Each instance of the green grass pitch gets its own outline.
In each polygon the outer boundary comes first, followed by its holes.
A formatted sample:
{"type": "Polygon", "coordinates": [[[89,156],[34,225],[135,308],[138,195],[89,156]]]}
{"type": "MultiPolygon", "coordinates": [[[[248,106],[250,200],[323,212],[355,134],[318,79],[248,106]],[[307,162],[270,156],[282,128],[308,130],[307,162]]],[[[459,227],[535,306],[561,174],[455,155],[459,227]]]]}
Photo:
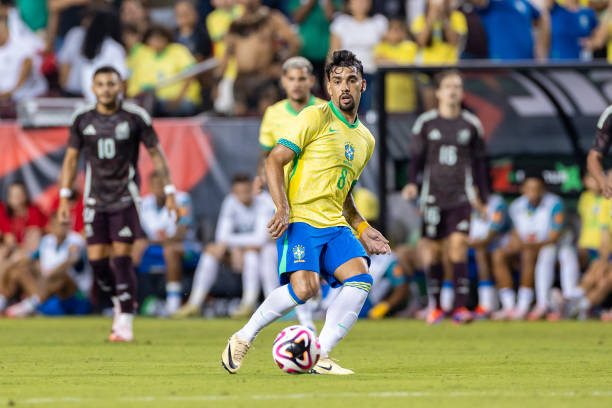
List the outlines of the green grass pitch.
{"type": "Polygon", "coordinates": [[[332,353],[343,365],[356,371],[356,375],[344,377],[283,374],[272,361],[271,344],[278,331],[291,322],[276,323],[263,331],[247,356],[240,374],[230,376],[221,367],[220,354],[229,335],[241,326],[241,322],[226,320],[187,320],[183,321],[138,319],[135,324],[136,341],[132,344],[112,344],[105,341],[110,327],[110,319],[95,318],[59,319],[0,320],[0,406],[31,407],[98,407],[102,408],[197,407],[424,407],[612,407],[612,326],[597,322],[527,323],[504,323],[484,322],[457,328],[447,323],[429,328],[421,322],[400,320],[360,321],[332,353]]]}

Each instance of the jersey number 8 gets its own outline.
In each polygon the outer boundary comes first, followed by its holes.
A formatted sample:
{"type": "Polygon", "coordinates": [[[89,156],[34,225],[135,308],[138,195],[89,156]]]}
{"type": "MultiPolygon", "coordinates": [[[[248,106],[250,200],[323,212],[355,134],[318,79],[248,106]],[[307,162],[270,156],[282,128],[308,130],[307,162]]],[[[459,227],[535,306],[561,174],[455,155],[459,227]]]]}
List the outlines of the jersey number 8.
{"type": "Polygon", "coordinates": [[[98,139],[98,155],[99,159],[111,159],[115,157],[116,151],[115,143],[114,139],[110,138],[103,139],[98,139]]]}

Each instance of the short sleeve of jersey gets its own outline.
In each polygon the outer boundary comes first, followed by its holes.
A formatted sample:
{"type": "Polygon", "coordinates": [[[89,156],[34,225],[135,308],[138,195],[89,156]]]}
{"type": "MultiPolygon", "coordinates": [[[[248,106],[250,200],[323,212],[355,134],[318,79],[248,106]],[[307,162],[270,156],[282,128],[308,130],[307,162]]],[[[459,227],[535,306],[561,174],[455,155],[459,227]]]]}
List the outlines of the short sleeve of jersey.
{"type": "Polygon", "coordinates": [[[593,149],[600,153],[604,155],[607,154],[610,149],[612,142],[612,112],[609,107],[600,117],[597,126],[595,141],[593,147],[593,149]]]}
{"type": "Polygon", "coordinates": [[[560,200],[555,203],[553,207],[551,216],[552,218],[551,222],[551,226],[552,230],[556,231],[560,231],[562,228],[564,220],[563,205],[560,200]]]}
{"type": "Polygon", "coordinates": [[[178,43],[173,45],[172,59],[180,69],[184,69],[188,68],[193,65],[196,61],[194,57],[186,47],[178,43]]]}
{"type": "Polygon", "coordinates": [[[362,173],[370,159],[373,153],[375,144],[375,140],[372,136],[371,138],[371,142],[368,143],[368,148],[367,157],[365,161],[364,162],[363,166],[356,175],[355,179],[351,185],[355,185],[358,181],[362,173]]]}
{"type": "Polygon", "coordinates": [[[450,24],[453,30],[462,35],[467,34],[467,22],[464,14],[458,11],[454,11],[450,17],[450,24]]]}
{"type": "Polygon", "coordinates": [[[323,119],[320,108],[316,107],[310,107],[305,109],[297,116],[295,125],[288,133],[286,137],[279,140],[278,143],[293,150],[299,157],[304,148],[311,142],[318,132],[323,123],[323,119]]]}
{"type": "Polygon", "coordinates": [[[598,214],[598,223],[602,229],[608,229],[608,230],[612,228],[612,202],[609,198],[601,201],[602,205],[598,214]]]}
{"type": "Polygon", "coordinates": [[[262,148],[269,151],[273,149],[276,142],[273,134],[272,127],[271,113],[269,107],[265,112],[260,126],[259,137],[259,143],[262,148]]]}
{"type": "Polygon", "coordinates": [[[69,130],[68,147],[69,147],[81,150],[83,139],[79,129],[79,123],[80,115],[74,118],[69,130]]]}
{"type": "Polygon", "coordinates": [[[158,145],[159,141],[157,134],[154,129],[152,123],[150,116],[142,109],[142,113],[136,115],[140,130],[139,134],[140,140],[147,148],[152,148],[158,145]]]}

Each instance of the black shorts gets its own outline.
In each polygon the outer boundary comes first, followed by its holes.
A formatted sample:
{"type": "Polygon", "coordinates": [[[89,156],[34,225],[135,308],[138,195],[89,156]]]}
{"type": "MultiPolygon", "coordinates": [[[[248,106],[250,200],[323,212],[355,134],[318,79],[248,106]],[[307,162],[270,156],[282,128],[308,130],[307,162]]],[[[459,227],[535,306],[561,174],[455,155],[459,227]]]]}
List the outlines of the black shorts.
{"type": "Polygon", "coordinates": [[[125,208],[113,211],[101,211],[91,207],[85,207],[83,215],[85,226],[85,233],[87,241],[87,245],[104,244],[109,244],[113,242],[132,243],[137,239],[144,238],[145,234],[141,226],[137,209],[133,203],[125,208]]]}
{"type": "Polygon", "coordinates": [[[468,234],[470,227],[470,221],[472,209],[470,204],[466,204],[449,209],[440,209],[439,207],[431,206],[425,207],[423,217],[422,237],[427,239],[438,240],[446,238],[454,232],[458,232],[468,234]]]}

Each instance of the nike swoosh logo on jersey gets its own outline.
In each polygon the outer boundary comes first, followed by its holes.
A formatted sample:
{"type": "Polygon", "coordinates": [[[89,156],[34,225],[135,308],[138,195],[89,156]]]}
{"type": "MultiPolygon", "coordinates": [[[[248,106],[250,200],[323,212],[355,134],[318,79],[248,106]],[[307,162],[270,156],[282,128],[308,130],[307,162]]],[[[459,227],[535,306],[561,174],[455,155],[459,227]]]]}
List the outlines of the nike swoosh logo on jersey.
{"type": "Polygon", "coordinates": [[[339,130],[335,129],[332,129],[330,126],[329,131],[332,132],[336,132],[339,130]]]}

